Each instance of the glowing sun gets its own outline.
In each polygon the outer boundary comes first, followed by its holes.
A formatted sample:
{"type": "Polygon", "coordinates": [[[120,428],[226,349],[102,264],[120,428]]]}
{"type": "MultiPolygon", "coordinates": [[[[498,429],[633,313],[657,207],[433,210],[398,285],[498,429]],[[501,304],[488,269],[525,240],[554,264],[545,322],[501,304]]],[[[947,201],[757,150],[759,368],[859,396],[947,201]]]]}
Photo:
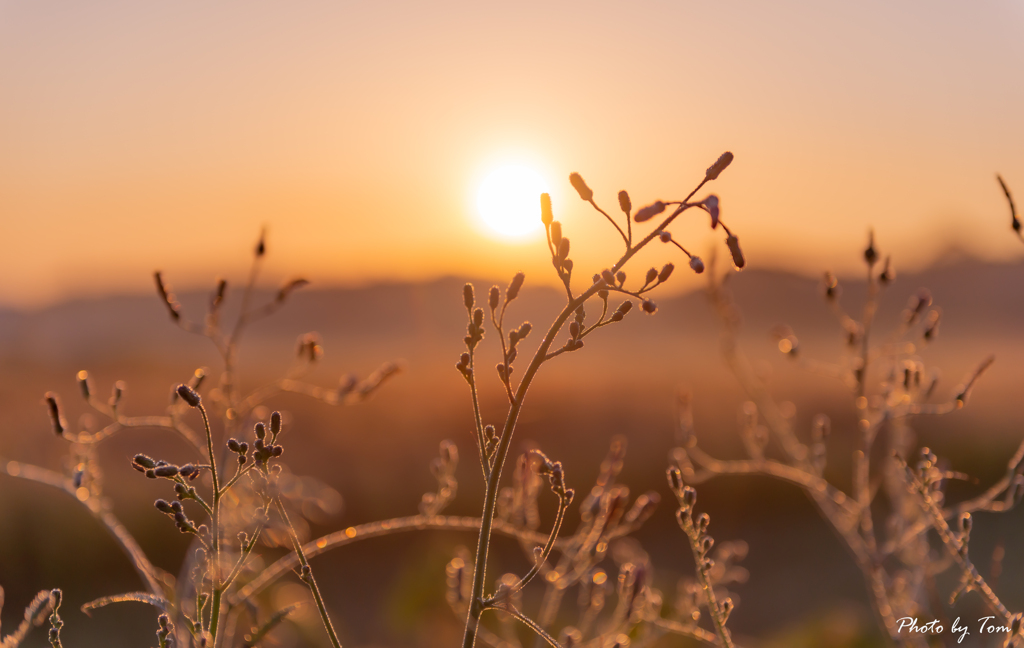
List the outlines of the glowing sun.
{"type": "Polygon", "coordinates": [[[535,171],[529,167],[509,165],[499,168],[491,172],[481,184],[477,196],[477,205],[481,218],[487,226],[497,233],[506,237],[521,238],[542,227],[540,216],[540,194],[548,191],[546,181],[535,171]]]}

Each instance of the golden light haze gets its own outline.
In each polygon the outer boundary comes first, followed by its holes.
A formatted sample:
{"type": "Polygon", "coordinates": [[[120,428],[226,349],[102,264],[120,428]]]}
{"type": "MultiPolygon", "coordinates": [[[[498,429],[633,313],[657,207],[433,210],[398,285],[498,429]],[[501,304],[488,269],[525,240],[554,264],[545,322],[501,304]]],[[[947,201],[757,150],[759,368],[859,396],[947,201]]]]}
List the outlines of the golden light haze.
{"type": "MultiPolygon", "coordinates": [[[[566,176],[578,170],[610,211],[618,189],[628,189],[636,206],[683,197],[722,151],[733,150],[737,160],[711,189],[722,199],[723,218],[741,235],[750,267],[849,270],[870,225],[900,270],[929,263],[951,245],[993,260],[1021,256],[994,173],[1000,172],[1024,202],[1024,8],[1020,1],[781,2],[373,2],[34,2],[0,1],[0,269],[0,303],[33,306],[76,295],[151,290],[150,272],[161,267],[178,288],[209,285],[225,266],[241,275],[261,225],[270,229],[271,275],[302,274],[320,285],[453,275],[504,278],[525,269],[530,283],[554,280],[541,238],[502,242],[484,233],[474,206],[478,186],[488,171],[505,164],[529,164],[551,185],[554,210],[572,241],[578,275],[589,278],[618,248],[617,234],[574,195],[566,176]]],[[[675,231],[701,255],[721,237],[694,220],[675,231]]],[[[695,280],[677,272],[679,288],[695,280]]]]}

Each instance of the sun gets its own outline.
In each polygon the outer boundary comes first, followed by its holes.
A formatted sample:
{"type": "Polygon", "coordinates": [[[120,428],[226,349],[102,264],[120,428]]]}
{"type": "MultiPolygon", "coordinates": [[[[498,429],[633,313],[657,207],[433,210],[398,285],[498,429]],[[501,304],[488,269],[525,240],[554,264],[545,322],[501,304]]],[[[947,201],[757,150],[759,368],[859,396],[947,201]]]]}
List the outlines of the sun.
{"type": "Polygon", "coordinates": [[[477,196],[477,206],[479,214],[485,224],[496,233],[508,238],[523,238],[540,228],[542,224],[540,217],[540,194],[548,191],[547,185],[541,175],[529,167],[517,165],[508,165],[496,169],[489,174],[480,185],[477,196]]]}

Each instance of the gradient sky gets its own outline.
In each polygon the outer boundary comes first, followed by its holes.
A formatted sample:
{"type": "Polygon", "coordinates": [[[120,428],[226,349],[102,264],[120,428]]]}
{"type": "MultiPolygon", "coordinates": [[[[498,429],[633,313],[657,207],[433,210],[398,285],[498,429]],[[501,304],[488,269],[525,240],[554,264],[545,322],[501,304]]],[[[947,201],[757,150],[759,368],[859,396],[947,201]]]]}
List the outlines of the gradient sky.
{"type": "MultiPolygon", "coordinates": [[[[608,265],[617,251],[615,233],[576,198],[565,178],[578,170],[609,209],[619,189],[629,189],[635,205],[683,197],[722,150],[733,150],[737,160],[715,185],[727,222],[739,233],[752,267],[851,270],[872,224],[883,252],[893,252],[897,268],[921,267],[954,247],[992,259],[1021,258],[1024,248],[1008,234],[1009,214],[993,174],[1001,172],[1024,204],[1024,4],[1019,0],[959,1],[589,2],[204,2],[0,0],[0,303],[32,307],[75,295],[151,290],[150,271],[161,267],[179,288],[211,284],[216,276],[240,277],[261,224],[269,227],[270,279],[301,273],[320,285],[453,275],[506,277],[523,268],[532,282],[553,278],[539,238],[513,243],[491,237],[478,225],[473,196],[487,170],[506,163],[530,164],[549,180],[556,212],[572,241],[577,267],[587,275],[608,265]]],[[[720,241],[701,219],[678,228],[678,235],[701,254],[720,241]]],[[[650,263],[672,255],[661,246],[650,263]]]]}

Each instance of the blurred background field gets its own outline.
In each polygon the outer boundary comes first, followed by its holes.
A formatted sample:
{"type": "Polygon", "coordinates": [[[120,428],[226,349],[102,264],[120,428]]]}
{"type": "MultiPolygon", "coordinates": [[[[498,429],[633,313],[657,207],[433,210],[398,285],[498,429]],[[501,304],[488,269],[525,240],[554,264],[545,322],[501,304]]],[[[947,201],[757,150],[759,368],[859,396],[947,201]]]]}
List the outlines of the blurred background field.
{"type": "MultiPolygon", "coordinates": [[[[450,513],[475,515],[483,493],[475,465],[471,413],[466,387],[455,368],[465,327],[460,278],[433,281],[300,291],[279,314],[253,326],[242,345],[242,383],[249,389],[275,378],[293,362],[297,335],[314,329],[323,336],[326,354],[310,380],[329,387],[350,370],[364,376],[385,360],[402,360],[404,371],[366,403],[338,409],[287,394],[270,403],[287,414],[286,459],[293,472],[316,477],[343,495],[341,511],[313,523],[314,534],[415,511],[421,494],[434,487],[427,465],[442,439],[452,439],[462,452],[459,493],[450,513]]],[[[589,338],[585,349],[547,364],[529,396],[512,451],[538,447],[565,463],[570,486],[586,491],[613,435],[625,435],[630,446],[621,480],[635,494],[652,489],[669,498],[663,475],[674,440],[674,403],[679,388],[691,391],[700,444],[719,456],[740,456],[738,412],[745,398],[720,357],[717,322],[702,291],[661,299],[655,317],[632,312],[623,324],[589,338]]],[[[42,309],[0,311],[0,406],[4,419],[0,456],[66,471],[59,458],[66,445],[53,437],[41,398],[48,389],[61,393],[69,421],[90,425],[73,377],[88,368],[96,391],[104,393],[116,379],[126,381],[125,409],[130,415],[162,412],[172,387],[200,366],[217,368],[217,356],[207,341],[174,328],[156,296],[133,295],[62,302],[42,309]]],[[[873,645],[880,640],[859,573],[838,540],[799,491],[766,478],[721,478],[700,486],[699,508],[711,513],[715,538],[748,541],[750,581],[735,588],[741,602],[730,623],[744,645],[827,646],[873,645]]],[[[920,441],[980,482],[953,485],[954,496],[976,492],[1001,475],[1024,430],[1020,393],[1024,371],[1024,266],[986,263],[963,257],[918,273],[902,273],[884,295],[879,331],[896,322],[910,294],[929,286],[943,315],[939,338],[919,350],[927,366],[942,370],[937,396],[949,398],[962,378],[989,352],[997,356],[964,409],[949,416],[914,421],[920,441]]],[[[66,645],[142,645],[152,637],[152,613],[133,603],[97,611],[90,620],[76,610],[86,600],[139,588],[135,573],[100,527],[67,495],[0,475],[0,581],[7,591],[3,625],[13,623],[36,590],[60,585],[67,594],[66,645]]],[[[441,646],[456,642],[462,623],[444,605],[444,566],[458,544],[473,546],[476,534],[424,531],[350,545],[315,559],[320,583],[347,646],[441,646]]],[[[752,269],[729,280],[743,317],[741,345],[778,400],[793,402],[797,429],[806,436],[815,413],[830,414],[834,430],[827,475],[841,487],[849,486],[848,457],[855,419],[849,391],[842,384],[810,373],[778,352],[769,331],[782,322],[794,327],[804,356],[838,360],[844,352],[841,334],[814,278],[752,269]]],[[[187,543],[151,505],[166,490],[130,470],[129,457],[140,451],[174,460],[191,460],[181,442],[160,431],[123,431],[100,448],[107,498],[159,567],[176,571],[187,543]]],[[[1024,554],[1014,550],[1024,539],[1021,511],[1002,516],[978,515],[972,550],[984,572],[997,542],[1009,548],[996,588],[1010,607],[1024,605],[1024,554]]],[[[692,559],[668,506],[663,505],[638,536],[652,556],[657,587],[671,594],[679,577],[692,572],[692,559]]],[[[527,288],[509,315],[543,325],[561,304],[553,288],[527,288]]],[[[482,369],[485,418],[494,422],[505,413],[498,382],[482,369]]],[[[492,568],[496,575],[526,565],[514,543],[503,540],[492,568]]],[[[282,639],[312,646],[322,639],[314,619],[287,628],[282,639]]],[[[843,304],[857,309],[864,284],[843,279],[843,304]]],[[[186,313],[204,311],[206,293],[179,294],[186,313]]],[[[484,355],[478,366],[486,368],[498,359],[484,355]]],[[[285,584],[274,596],[294,596],[285,584]]],[[[476,280],[479,291],[493,282],[476,280]]]]}

